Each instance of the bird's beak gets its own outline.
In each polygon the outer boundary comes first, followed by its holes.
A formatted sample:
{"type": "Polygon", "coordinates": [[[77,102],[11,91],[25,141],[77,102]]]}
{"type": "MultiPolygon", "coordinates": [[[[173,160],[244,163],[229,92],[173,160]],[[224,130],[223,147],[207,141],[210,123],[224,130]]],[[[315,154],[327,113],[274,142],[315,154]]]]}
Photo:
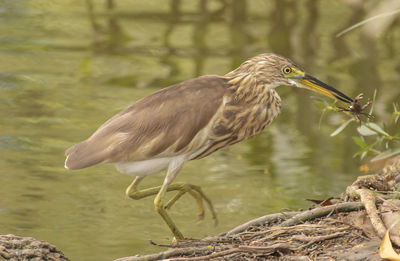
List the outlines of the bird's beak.
{"type": "Polygon", "coordinates": [[[341,92],[330,86],[322,82],[316,78],[307,74],[302,75],[304,76],[296,76],[292,78],[292,79],[298,87],[303,88],[309,89],[309,90],[317,92],[321,94],[329,97],[335,99],[348,103],[354,102],[353,101],[353,99],[352,99],[341,92]]]}

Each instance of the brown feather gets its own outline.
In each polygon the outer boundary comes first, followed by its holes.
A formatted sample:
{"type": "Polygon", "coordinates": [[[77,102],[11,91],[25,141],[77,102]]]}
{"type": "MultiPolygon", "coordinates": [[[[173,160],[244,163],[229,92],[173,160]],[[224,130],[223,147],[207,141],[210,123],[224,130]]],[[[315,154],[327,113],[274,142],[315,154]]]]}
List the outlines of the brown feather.
{"type": "MultiPolygon", "coordinates": [[[[178,155],[191,143],[193,139],[210,121],[222,103],[227,87],[226,79],[219,76],[204,76],[185,81],[161,90],[138,101],[106,122],[88,139],[66,150],[67,161],[65,166],[70,169],[79,169],[87,167],[103,162],[121,162],[136,161],[153,158],[178,155]]],[[[200,148],[191,148],[195,150],[200,148]]]]}

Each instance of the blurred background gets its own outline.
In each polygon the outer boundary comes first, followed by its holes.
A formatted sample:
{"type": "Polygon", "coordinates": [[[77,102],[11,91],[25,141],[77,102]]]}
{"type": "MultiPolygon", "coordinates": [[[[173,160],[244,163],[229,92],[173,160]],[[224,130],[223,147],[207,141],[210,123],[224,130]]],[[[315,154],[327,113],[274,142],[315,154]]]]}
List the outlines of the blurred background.
{"type": "MultiPolygon", "coordinates": [[[[225,74],[250,57],[267,52],[278,53],[295,61],[311,74],[353,97],[361,92],[371,98],[376,88],[375,121],[383,126],[391,121],[392,103],[400,101],[400,22],[397,14],[386,15],[338,37],[339,32],[374,15],[391,12],[400,8],[399,1],[357,0],[338,1],[252,0],[201,0],[197,1],[169,0],[136,1],[78,0],[53,1],[49,0],[0,0],[0,233],[35,237],[58,246],[71,260],[109,260],[119,257],[162,250],[147,243],[151,239],[160,243],[169,243],[172,236],[169,230],[154,209],[152,197],[136,201],[126,198],[125,190],[133,178],[118,173],[112,165],[102,165],[78,171],[64,170],[64,150],[86,138],[110,117],[135,101],[159,89],[183,80],[206,74],[225,74]]],[[[270,213],[311,206],[305,198],[322,199],[339,194],[360,174],[361,160],[352,156],[358,149],[352,140],[357,124],[353,122],[341,135],[329,136],[346,118],[346,114],[331,112],[323,115],[317,105],[324,99],[309,92],[288,87],[278,87],[283,103],[282,113],[261,135],[200,160],[187,163],[176,181],[200,185],[213,201],[221,223],[215,228],[208,211],[204,222],[196,225],[196,207],[192,197],[184,196],[169,212],[186,237],[201,238],[228,230],[250,219],[270,213]]],[[[164,173],[150,175],[140,184],[143,188],[162,184],[164,173]]]]}

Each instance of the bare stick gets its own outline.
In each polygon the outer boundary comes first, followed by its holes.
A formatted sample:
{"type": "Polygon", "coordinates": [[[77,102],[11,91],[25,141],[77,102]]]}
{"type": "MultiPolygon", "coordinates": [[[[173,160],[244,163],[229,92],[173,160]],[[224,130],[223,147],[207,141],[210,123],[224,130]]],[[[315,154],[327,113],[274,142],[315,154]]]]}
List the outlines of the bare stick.
{"type": "Polygon", "coordinates": [[[258,226],[267,224],[278,221],[279,220],[285,220],[299,213],[300,212],[291,211],[293,212],[285,212],[273,214],[266,215],[249,221],[229,231],[224,235],[227,236],[231,236],[247,230],[251,227],[254,226],[258,226]]]}
{"type": "Polygon", "coordinates": [[[291,239],[296,240],[303,242],[309,242],[305,245],[301,246],[301,248],[303,248],[307,247],[307,246],[315,243],[318,242],[331,239],[342,236],[343,235],[349,233],[347,232],[339,232],[331,234],[321,236],[309,237],[301,235],[295,235],[291,237],[291,239]]]}
{"type": "Polygon", "coordinates": [[[316,208],[311,210],[306,211],[296,215],[289,219],[279,225],[283,227],[296,225],[305,221],[311,220],[316,218],[325,216],[332,212],[348,212],[362,209],[363,208],[363,204],[359,202],[346,202],[344,203],[339,203],[334,205],[316,208]]]}

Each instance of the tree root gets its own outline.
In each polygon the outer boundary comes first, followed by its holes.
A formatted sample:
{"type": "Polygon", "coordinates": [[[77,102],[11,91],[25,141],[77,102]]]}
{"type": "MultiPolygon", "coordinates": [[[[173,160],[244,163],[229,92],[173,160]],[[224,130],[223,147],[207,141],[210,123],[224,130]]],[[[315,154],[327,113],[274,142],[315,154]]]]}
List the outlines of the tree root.
{"type": "MultiPolygon", "coordinates": [[[[383,238],[387,230],[387,228],[381,218],[378,211],[376,206],[378,198],[381,201],[385,202],[387,200],[383,197],[379,196],[378,191],[393,191],[395,184],[395,179],[398,171],[388,171],[388,169],[385,169],[382,176],[378,174],[374,175],[359,176],[353,184],[346,189],[346,196],[351,199],[359,199],[365,208],[366,212],[377,235],[381,238],[383,238]]],[[[400,241],[398,237],[391,237],[392,241],[395,245],[400,246],[400,241]]]]}
{"type": "Polygon", "coordinates": [[[277,222],[278,221],[285,220],[299,213],[300,212],[293,211],[291,212],[285,212],[273,214],[266,215],[252,220],[245,223],[231,230],[226,233],[219,235],[222,236],[231,236],[250,229],[251,227],[256,226],[264,225],[277,222]]]}
{"type": "Polygon", "coordinates": [[[363,208],[362,204],[359,202],[347,202],[345,203],[341,203],[329,206],[321,207],[306,211],[292,217],[279,225],[283,227],[296,225],[300,223],[320,217],[327,216],[331,213],[336,212],[345,212],[359,210],[363,208]]]}

